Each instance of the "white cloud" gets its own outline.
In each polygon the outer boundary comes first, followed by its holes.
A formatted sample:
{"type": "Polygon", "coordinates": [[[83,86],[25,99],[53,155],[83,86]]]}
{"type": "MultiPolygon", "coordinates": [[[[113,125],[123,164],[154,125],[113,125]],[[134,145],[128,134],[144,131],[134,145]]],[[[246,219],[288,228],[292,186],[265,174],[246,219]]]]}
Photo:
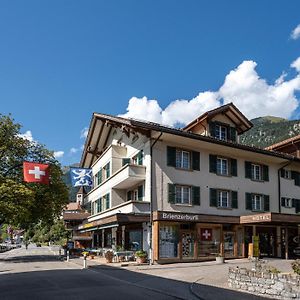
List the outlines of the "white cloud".
{"type": "Polygon", "coordinates": [[[296,71],[300,72],[300,57],[298,57],[291,65],[291,67],[296,69],[296,71]]]}
{"type": "Polygon", "coordinates": [[[129,101],[129,103],[127,109],[127,113],[119,116],[129,118],[134,118],[151,121],[159,123],[162,123],[162,118],[161,114],[162,110],[159,105],[157,101],[158,100],[148,100],[147,97],[140,98],[134,97],[132,97],[129,101]]]}
{"type": "Polygon", "coordinates": [[[245,61],[232,71],[226,76],[223,86],[219,89],[219,96],[224,99],[224,103],[234,102],[235,105],[250,119],[255,117],[267,115],[272,115],[289,118],[298,106],[298,102],[295,96],[295,91],[300,90],[300,77],[298,76],[288,81],[284,81],[284,77],[276,81],[274,85],[267,83],[265,79],[260,78],[255,69],[257,64],[253,61],[245,61]]]}
{"type": "Polygon", "coordinates": [[[297,26],[297,27],[293,30],[291,34],[291,38],[295,40],[299,38],[300,36],[300,24],[298,25],[297,26]]]}
{"type": "MultiPolygon", "coordinates": [[[[149,100],[145,97],[140,98],[132,97],[129,101],[126,113],[119,116],[136,118],[174,126],[179,123],[187,124],[206,111],[227,103],[232,102],[250,119],[261,116],[270,115],[289,118],[298,107],[298,100],[294,92],[300,91],[300,73],[288,80],[286,80],[287,73],[283,71],[279,78],[273,83],[269,83],[264,79],[260,77],[256,70],[257,63],[253,61],[243,61],[237,68],[229,72],[225,78],[223,85],[216,91],[209,91],[201,92],[194,98],[190,100],[181,99],[173,101],[163,110],[160,106],[157,100],[149,100]]],[[[290,65],[300,72],[300,57],[290,65]]]]}
{"type": "Polygon", "coordinates": [[[70,149],[70,153],[73,154],[77,153],[78,151],[78,149],[73,147],[70,149]]]}
{"type": "Polygon", "coordinates": [[[27,131],[23,134],[19,134],[19,138],[20,137],[29,141],[32,142],[34,141],[32,134],[33,133],[29,130],[27,131]]]}
{"type": "Polygon", "coordinates": [[[64,154],[64,151],[54,151],[54,157],[57,158],[62,158],[64,154]]]}
{"type": "Polygon", "coordinates": [[[84,139],[87,138],[88,132],[88,127],[86,127],[82,129],[80,133],[80,138],[84,139]]]}

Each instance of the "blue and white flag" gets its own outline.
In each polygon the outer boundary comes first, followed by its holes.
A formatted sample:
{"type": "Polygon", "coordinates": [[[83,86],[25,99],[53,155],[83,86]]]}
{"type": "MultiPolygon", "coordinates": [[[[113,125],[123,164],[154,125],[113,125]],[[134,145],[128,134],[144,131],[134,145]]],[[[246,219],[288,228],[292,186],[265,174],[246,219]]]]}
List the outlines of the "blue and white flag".
{"type": "Polygon", "coordinates": [[[92,176],[92,169],[80,168],[70,168],[70,172],[72,184],[72,186],[76,187],[83,186],[91,186],[93,185],[92,176]]]}

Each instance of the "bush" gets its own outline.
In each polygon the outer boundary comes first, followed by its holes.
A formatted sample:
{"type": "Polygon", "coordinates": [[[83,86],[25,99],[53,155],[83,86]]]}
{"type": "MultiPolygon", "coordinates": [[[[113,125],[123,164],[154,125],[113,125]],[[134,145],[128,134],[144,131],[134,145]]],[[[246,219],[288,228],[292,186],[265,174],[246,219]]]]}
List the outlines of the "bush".
{"type": "Polygon", "coordinates": [[[136,251],[135,254],[136,257],[145,258],[148,256],[147,252],[142,250],[138,251],[136,251]]]}
{"type": "Polygon", "coordinates": [[[298,259],[293,262],[292,262],[291,266],[292,264],[292,268],[297,275],[300,275],[300,259],[298,259]]]}

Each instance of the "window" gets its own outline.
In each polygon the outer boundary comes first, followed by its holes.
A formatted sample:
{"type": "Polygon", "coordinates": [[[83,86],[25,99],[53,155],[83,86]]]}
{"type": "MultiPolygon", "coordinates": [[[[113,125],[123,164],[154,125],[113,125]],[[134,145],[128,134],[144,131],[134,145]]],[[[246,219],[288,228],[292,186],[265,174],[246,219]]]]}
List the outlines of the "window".
{"type": "Polygon", "coordinates": [[[281,206],[288,208],[292,208],[293,206],[293,200],[292,198],[282,197],[281,200],[281,206]]]}
{"type": "Polygon", "coordinates": [[[292,179],[292,174],[291,170],[281,169],[281,177],[285,178],[286,179],[292,179]]]}
{"type": "Polygon", "coordinates": [[[110,163],[108,163],[103,167],[104,175],[105,180],[106,179],[110,177],[110,163]]]}
{"type": "Polygon", "coordinates": [[[109,209],[110,207],[110,194],[106,194],[103,198],[104,198],[105,208],[105,209],[109,209]]]}
{"type": "Polygon", "coordinates": [[[179,229],[178,225],[164,225],[163,223],[159,225],[159,257],[162,258],[175,258],[179,257],[179,251],[178,253],[179,245],[179,229]]]}
{"type": "Polygon", "coordinates": [[[230,207],[229,200],[229,192],[227,191],[218,191],[218,207],[224,208],[228,208],[230,207]]]}
{"type": "Polygon", "coordinates": [[[215,128],[215,136],[217,139],[224,140],[226,141],[227,139],[227,127],[221,125],[217,125],[216,123],[215,128]]]}
{"type": "Polygon", "coordinates": [[[223,158],[219,158],[218,156],[217,161],[217,174],[224,175],[228,175],[228,160],[223,158]]]}
{"type": "Polygon", "coordinates": [[[139,153],[132,158],[132,163],[136,165],[143,165],[143,151],[142,149],[139,153]]]}
{"type": "Polygon", "coordinates": [[[246,210],[259,211],[270,211],[270,202],[269,195],[255,194],[250,193],[246,193],[246,210]]]}
{"type": "Polygon", "coordinates": [[[144,194],[144,190],[143,185],[138,186],[136,189],[132,190],[129,190],[127,193],[127,201],[142,201],[143,199],[144,194]]]}
{"type": "Polygon", "coordinates": [[[224,208],[228,208],[237,209],[238,207],[238,192],[236,191],[229,191],[218,189],[210,188],[210,205],[211,207],[224,208]]]}
{"type": "Polygon", "coordinates": [[[184,151],[175,147],[173,147],[167,146],[167,166],[170,166],[183,169],[190,170],[194,170],[199,171],[200,169],[200,153],[196,151],[184,151]]]}
{"type": "Polygon", "coordinates": [[[252,179],[257,180],[261,180],[261,166],[259,165],[252,164],[251,169],[252,175],[252,179]]]}
{"type": "Polygon", "coordinates": [[[251,162],[245,161],[245,177],[251,179],[251,180],[262,181],[269,181],[269,169],[267,165],[264,165],[251,162]]]}
{"type": "Polygon", "coordinates": [[[181,150],[176,149],[176,167],[179,168],[186,169],[190,169],[190,152],[181,150]]]}
{"type": "Polygon", "coordinates": [[[190,192],[191,188],[188,186],[182,186],[176,185],[176,192],[175,203],[178,204],[190,204],[190,199],[191,197],[190,192]]]}
{"type": "Polygon", "coordinates": [[[252,195],[252,210],[255,211],[262,211],[262,196],[260,195],[252,195]]]}
{"type": "Polygon", "coordinates": [[[97,213],[101,212],[102,210],[102,199],[100,198],[98,199],[97,199],[96,203],[97,201],[97,213]]]}

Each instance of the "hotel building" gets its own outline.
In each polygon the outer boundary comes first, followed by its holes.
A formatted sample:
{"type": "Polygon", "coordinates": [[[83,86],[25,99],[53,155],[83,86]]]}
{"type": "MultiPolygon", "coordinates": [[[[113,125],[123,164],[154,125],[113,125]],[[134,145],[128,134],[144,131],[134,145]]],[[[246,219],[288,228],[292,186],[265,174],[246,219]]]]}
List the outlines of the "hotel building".
{"type": "Polygon", "coordinates": [[[171,128],[154,123],[94,113],[91,122],[80,165],[86,168],[92,168],[94,179],[94,186],[90,192],[84,196],[83,205],[90,209],[91,215],[77,229],[79,234],[92,233],[92,247],[123,248],[130,250],[142,249],[148,252],[153,261],[160,263],[183,261],[196,261],[212,259],[221,253],[226,258],[248,257],[248,246],[252,241],[252,236],[259,235],[259,247],[261,256],[291,258],[300,254],[299,242],[300,200],[300,159],[293,155],[239,144],[239,135],[250,129],[253,124],[231,103],[202,115],[182,129],[171,128]]]}

